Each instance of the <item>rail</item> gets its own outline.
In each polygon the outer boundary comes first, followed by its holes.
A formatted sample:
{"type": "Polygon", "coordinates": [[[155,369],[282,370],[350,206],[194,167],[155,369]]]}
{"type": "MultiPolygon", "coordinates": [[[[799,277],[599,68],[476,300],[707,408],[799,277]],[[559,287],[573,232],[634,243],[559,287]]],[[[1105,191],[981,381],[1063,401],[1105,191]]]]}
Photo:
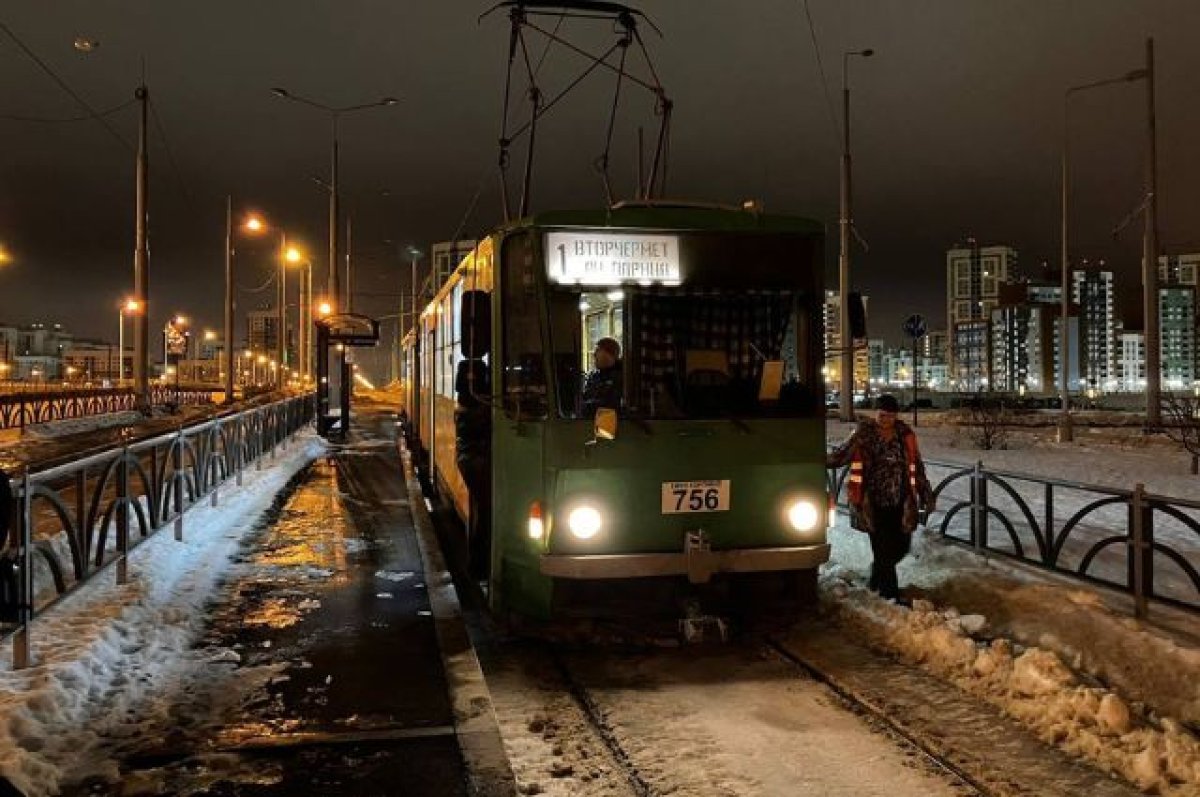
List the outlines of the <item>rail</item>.
{"type": "MultiPolygon", "coordinates": [[[[951,543],[1033,564],[1037,567],[1125,592],[1133,597],[1136,617],[1146,618],[1151,600],[1200,613],[1200,501],[1152,494],[1140,482],[1129,490],[988,468],[980,461],[972,465],[926,460],[938,506],[926,520],[926,526],[951,543]]],[[[846,468],[828,472],[828,489],[844,507],[846,468]]]]}
{"type": "MultiPolygon", "coordinates": [[[[10,393],[0,395],[0,429],[23,429],[30,425],[136,410],[136,394],[132,389],[114,388],[88,389],[76,389],[10,393]]],[[[151,391],[151,403],[155,406],[170,404],[199,405],[212,404],[213,387],[183,386],[178,389],[169,385],[153,385],[151,391]]]]}
{"type": "Polygon", "coordinates": [[[0,581],[7,600],[1,606],[9,613],[0,619],[0,638],[13,638],[13,668],[29,666],[32,620],[90,581],[113,568],[118,585],[128,582],[128,553],[164,526],[173,525],[176,540],[183,539],[185,511],[206,499],[217,506],[219,489],[232,478],[239,487],[250,464],[261,469],[264,456],[274,457],[278,447],[286,447],[289,436],[312,421],[314,409],[311,393],[195,423],[170,433],[118,445],[66,463],[28,470],[13,480],[14,501],[7,534],[0,549],[0,581]],[[53,588],[39,589],[38,578],[49,578],[53,588]]]}

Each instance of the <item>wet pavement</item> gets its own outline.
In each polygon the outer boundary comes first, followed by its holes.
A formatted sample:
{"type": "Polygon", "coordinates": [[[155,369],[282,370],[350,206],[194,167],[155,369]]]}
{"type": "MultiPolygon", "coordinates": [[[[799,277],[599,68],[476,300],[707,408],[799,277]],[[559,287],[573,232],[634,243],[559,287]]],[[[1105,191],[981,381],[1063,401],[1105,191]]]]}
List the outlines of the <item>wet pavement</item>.
{"type": "Polygon", "coordinates": [[[215,651],[211,667],[163,698],[172,705],[134,741],[115,745],[123,785],[79,783],[73,793],[216,795],[466,795],[467,787],[443,668],[390,412],[368,409],[360,414],[354,439],[313,464],[280,500],[262,528],[251,534],[215,606],[202,647],[215,651]]]}

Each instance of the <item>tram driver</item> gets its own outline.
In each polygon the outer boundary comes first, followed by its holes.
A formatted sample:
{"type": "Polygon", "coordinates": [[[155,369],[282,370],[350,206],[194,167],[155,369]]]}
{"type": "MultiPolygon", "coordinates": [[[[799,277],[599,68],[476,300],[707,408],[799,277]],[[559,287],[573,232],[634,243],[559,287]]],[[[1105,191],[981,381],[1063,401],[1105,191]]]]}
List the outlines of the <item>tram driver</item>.
{"type": "Polygon", "coordinates": [[[595,368],[585,376],[582,392],[582,409],[585,417],[594,417],[598,409],[621,409],[623,401],[623,367],[620,342],[611,337],[603,337],[597,340],[593,355],[595,368]]]}

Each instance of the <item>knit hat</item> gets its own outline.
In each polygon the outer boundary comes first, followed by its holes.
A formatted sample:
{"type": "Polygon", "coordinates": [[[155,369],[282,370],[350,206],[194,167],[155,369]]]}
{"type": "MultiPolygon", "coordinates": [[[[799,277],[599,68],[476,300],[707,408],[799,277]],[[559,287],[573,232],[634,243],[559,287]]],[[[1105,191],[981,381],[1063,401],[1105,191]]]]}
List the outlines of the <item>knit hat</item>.
{"type": "Polygon", "coordinates": [[[894,413],[898,413],[900,409],[898,400],[892,394],[882,394],[876,401],[876,410],[885,411],[894,413]]]}
{"type": "Polygon", "coordinates": [[[621,348],[620,344],[616,339],[609,337],[603,337],[596,341],[595,345],[597,349],[603,350],[610,354],[613,358],[619,360],[621,355],[621,348]]]}

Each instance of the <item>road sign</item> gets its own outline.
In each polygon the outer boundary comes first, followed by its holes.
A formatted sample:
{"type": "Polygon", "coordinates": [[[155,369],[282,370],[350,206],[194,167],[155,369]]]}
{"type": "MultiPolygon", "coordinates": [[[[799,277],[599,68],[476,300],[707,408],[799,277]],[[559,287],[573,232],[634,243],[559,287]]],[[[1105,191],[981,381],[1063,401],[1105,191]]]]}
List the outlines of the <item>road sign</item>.
{"type": "Polygon", "coordinates": [[[925,319],[921,314],[911,314],[905,321],[903,325],[905,333],[915,340],[925,336],[927,331],[925,319]]]}

